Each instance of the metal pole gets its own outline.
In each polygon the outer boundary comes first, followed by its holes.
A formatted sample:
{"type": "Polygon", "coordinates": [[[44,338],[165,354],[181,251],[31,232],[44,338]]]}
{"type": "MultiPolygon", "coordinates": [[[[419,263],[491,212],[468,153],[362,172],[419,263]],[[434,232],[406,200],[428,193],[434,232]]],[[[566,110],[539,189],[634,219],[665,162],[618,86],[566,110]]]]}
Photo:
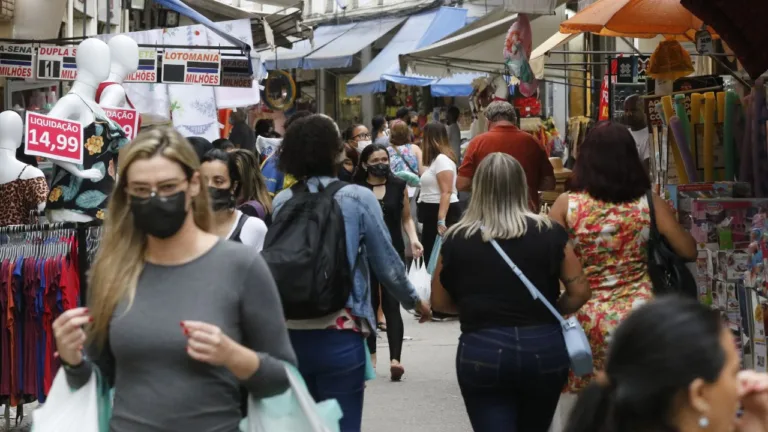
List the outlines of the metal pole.
{"type": "Polygon", "coordinates": [[[87,16],[88,6],[88,1],[90,0],[85,0],[83,4],[83,37],[86,38],[87,36],[87,20],[88,14],[87,16]]]}
{"type": "Polygon", "coordinates": [[[111,31],[112,5],[115,0],[106,0],[107,16],[107,20],[106,33],[110,35],[111,31]]]}

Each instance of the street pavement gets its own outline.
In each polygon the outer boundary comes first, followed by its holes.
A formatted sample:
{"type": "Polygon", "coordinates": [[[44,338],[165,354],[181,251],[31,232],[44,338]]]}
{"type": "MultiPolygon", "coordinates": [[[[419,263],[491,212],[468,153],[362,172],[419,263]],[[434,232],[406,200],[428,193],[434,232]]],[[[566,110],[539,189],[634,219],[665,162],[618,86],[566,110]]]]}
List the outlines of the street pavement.
{"type": "Polygon", "coordinates": [[[456,348],[460,331],[458,321],[419,324],[411,315],[404,313],[405,335],[413,339],[404,341],[402,360],[406,372],[401,382],[391,382],[389,378],[389,354],[386,335],[383,331],[377,346],[378,355],[377,380],[367,382],[362,432],[470,432],[471,429],[456,380],[455,367],[456,348]]]}
{"type": "MultiPolygon", "coordinates": [[[[386,334],[382,333],[377,346],[379,357],[376,379],[367,383],[362,432],[470,432],[471,430],[456,381],[454,362],[459,331],[459,322],[446,322],[419,324],[412,315],[403,312],[406,340],[403,348],[402,359],[406,372],[401,382],[391,382],[389,378],[389,354],[386,334]]],[[[21,428],[10,428],[14,432],[30,432],[32,411],[36,404],[25,405],[25,418],[21,428]]],[[[0,432],[6,432],[4,419],[0,408],[0,432]]]]}

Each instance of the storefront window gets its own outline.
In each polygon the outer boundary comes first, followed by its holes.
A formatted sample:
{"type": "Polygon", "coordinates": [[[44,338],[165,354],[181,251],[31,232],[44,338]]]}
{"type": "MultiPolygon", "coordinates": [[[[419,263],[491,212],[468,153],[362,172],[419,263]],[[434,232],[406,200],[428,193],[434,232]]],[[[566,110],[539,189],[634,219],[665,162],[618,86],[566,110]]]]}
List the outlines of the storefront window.
{"type": "Polygon", "coordinates": [[[338,84],[338,92],[336,93],[338,97],[339,114],[337,120],[340,129],[343,130],[353,124],[362,123],[362,112],[361,97],[357,96],[347,97],[347,83],[356,75],[352,74],[348,75],[339,75],[337,80],[338,84]]]}

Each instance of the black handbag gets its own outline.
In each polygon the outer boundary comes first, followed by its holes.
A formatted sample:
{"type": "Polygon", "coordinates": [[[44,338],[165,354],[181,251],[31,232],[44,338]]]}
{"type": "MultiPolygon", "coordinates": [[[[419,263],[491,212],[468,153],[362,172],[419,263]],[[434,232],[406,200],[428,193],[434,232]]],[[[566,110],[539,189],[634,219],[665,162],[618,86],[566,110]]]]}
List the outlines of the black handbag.
{"type": "Polygon", "coordinates": [[[648,191],[646,195],[648,202],[651,224],[648,243],[648,272],[653,284],[653,291],[655,295],[676,294],[691,298],[698,298],[698,291],[695,279],[686,265],[685,260],[678,256],[658,230],[656,223],[652,192],[648,191]]]}

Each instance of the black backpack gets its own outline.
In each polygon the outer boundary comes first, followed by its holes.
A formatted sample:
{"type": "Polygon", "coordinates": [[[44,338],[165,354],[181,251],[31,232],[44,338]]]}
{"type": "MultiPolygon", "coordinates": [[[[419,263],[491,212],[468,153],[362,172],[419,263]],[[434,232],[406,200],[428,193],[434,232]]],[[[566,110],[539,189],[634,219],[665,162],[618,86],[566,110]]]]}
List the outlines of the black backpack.
{"type": "Polygon", "coordinates": [[[318,318],[338,311],[345,307],[353,287],[352,272],[347,258],[346,237],[344,219],[340,207],[334,198],[334,194],[349,183],[334,181],[326,187],[320,185],[318,193],[311,193],[304,181],[291,187],[294,194],[275,215],[265,239],[262,255],[269,267],[277,285],[286,318],[296,320],[318,318]]]}

